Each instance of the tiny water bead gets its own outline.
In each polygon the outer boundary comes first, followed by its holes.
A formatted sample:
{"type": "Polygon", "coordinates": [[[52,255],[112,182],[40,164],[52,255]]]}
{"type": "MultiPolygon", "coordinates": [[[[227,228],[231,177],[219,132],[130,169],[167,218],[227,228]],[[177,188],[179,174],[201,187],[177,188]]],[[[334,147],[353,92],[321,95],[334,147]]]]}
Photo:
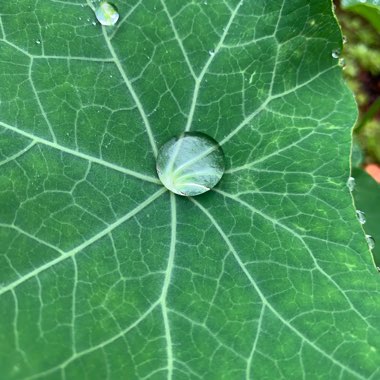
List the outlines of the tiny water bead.
{"type": "Polygon", "coordinates": [[[347,181],[347,186],[351,192],[354,190],[355,186],[356,182],[355,184],[355,178],[353,177],[349,177],[347,181]]]}
{"type": "Polygon", "coordinates": [[[115,25],[119,18],[119,14],[116,8],[113,4],[106,2],[101,2],[97,8],[96,7],[95,13],[96,17],[100,24],[104,25],[105,26],[110,26],[115,25]]]}
{"type": "Polygon", "coordinates": [[[375,248],[375,242],[374,238],[370,235],[366,235],[365,237],[369,248],[371,250],[375,248]]]}
{"type": "Polygon", "coordinates": [[[358,219],[361,224],[365,224],[366,223],[366,219],[365,214],[363,211],[357,210],[356,209],[356,214],[358,219]]]}
{"type": "Polygon", "coordinates": [[[334,49],[332,52],[332,57],[336,59],[340,57],[341,52],[340,49],[334,49]]]}
{"type": "Polygon", "coordinates": [[[174,193],[184,196],[195,196],[207,192],[217,184],[223,176],[225,168],[223,151],[217,142],[212,138],[204,133],[196,132],[186,132],[179,136],[171,139],[164,144],[159,151],[157,159],[157,172],[160,179],[164,186],[174,193]]]}

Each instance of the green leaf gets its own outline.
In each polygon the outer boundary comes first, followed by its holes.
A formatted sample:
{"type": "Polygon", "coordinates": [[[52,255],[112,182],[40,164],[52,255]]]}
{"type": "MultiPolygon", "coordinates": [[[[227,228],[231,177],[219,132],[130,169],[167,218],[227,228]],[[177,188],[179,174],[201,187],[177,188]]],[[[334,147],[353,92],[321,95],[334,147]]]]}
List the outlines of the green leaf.
{"type": "Polygon", "coordinates": [[[342,0],[342,8],[356,13],[367,19],[373,26],[376,30],[380,31],[380,0],[363,0],[365,1],[357,0],[342,0]]]}
{"type": "Polygon", "coordinates": [[[340,33],[328,0],[260,1],[220,1],[132,0],[115,2],[121,16],[115,27],[94,26],[93,5],[79,0],[63,1],[14,0],[0,2],[0,155],[1,163],[0,186],[0,366],[2,379],[208,379],[377,379],[380,375],[380,317],[379,281],[347,186],[352,127],[357,115],[354,101],[342,79],[341,68],[330,52],[341,47],[340,33]],[[171,195],[156,178],[155,159],[159,146],[186,130],[206,133],[223,146],[227,169],[217,189],[193,198],[171,195]]]}
{"type": "MultiPolygon", "coordinates": [[[[353,193],[355,201],[356,208],[365,213],[366,222],[363,226],[366,233],[374,238],[376,243],[380,242],[380,230],[379,226],[380,204],[380,186],[375,180],[364,171],[358,168],[354,168],[352,175],[354,176],[356,185],[353,193]]],[[[372,251],[375,263],[378,268],[380,268],[380,245],[377,243],[372,251]]]]}

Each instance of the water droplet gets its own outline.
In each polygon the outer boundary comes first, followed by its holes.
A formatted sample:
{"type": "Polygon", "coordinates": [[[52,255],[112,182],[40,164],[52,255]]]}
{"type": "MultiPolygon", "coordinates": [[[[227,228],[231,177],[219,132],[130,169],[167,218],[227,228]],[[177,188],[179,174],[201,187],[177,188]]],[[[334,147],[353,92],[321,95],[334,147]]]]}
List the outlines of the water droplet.
{"type": "Polygon", "coordinates": [[[209,50],[209,52],[208,52],[210,56],[214,56],[215,55],[215,51],[213,50],[209,50]]]}
{"type": "Polygon", "coordinates": [[[119,14],[115,6],[107,2],[101,2],[100,4],[95,11],[95,14],[98,21],[103,25],[108,26],[115,25],[119,18],[119,14]]]}
{"type": "Polygon", "coordinates": [[[342,69],[345,69],[346,65],[346,62],[344,58],[339,58],[339,61],[338,62],[340,67],[341,65],[342,69]]]}
{"type": "Polygon", "coordinates": [[[225,169],[223,151],[217,142],[206,134],[198,132],[187,132],[177,137],[175,137],[166,142],[160,149],[157,160],[157,172],[162,183],[171,191],[177,194],[185,196],[193,196],[201,194],[208,191],[216,185],[222,177],[225,169]]]}
{"type": "Polygon", "coordinates": [[[356,209],[356,214],[358,219],[361,224],[365,224],[366,223],[366,219],[365,214],[363,211],[357,210],[356,209]]]}
{"type": "Polygon", "coordinates": [[[339,57],[341,53],[340,49],[334,49],[332,52],[332,57],[336,59],[339,58],[339,57]]]}
{"type": "Polygon", "coordinates": [[[365,235],[366,240],[370,250],[374,249],[375,245],[375,241],[373,237],[370,235],[365,235]]]}
{"type": "Polygon", "coordinates": [[[93,26],[96,26],[96,22],[94,20],[92,23],[93,26]]]}
{"type": "Polygon", "coordinates": [[[348,39],[347,36],[343,35],[342,39],[343,43],[343,44],[347,44],[348,43],[348,39]]]}
{"type": "Polygon", "coordinates": [[[41,41],[38,39],[34,42],[39,45],[41,44],[41,41]]]}
{"type": "Polygon", "coordinates": [[[349,177],[347,181],[347,186],[351,192],[354,190],[355,186],[356,182],[355,184],[355,178],[353,177],[349,177]]]}

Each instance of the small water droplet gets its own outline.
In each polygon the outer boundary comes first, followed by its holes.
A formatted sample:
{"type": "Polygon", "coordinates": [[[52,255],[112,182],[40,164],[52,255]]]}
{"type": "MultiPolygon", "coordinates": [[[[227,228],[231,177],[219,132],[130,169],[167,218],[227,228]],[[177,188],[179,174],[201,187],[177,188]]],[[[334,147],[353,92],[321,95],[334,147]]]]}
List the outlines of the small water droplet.
{"type": "Polygon", "coordinates": [[[374,249],[375,245],[375,241],[373,237],[370,235],[365,235],[366,240],[369,248],[370,250],[374,249]]]}
{"type": "Polygon", "coordinates": [[[366,223],[366,219],[365,214],[363,211],[357,210],[356,209],[356,214],[358,219],[361,224],[365,224],[366,223]]]}
{"type": "Polygon", "coordinates": [[[223,151],[217,142],[206,134],[197,132],[187,132],[177,137],[175,137],[166,142],[160,149],[157,159],[157,172],[160,179],[164,186],[176,194],[184,196],[195,196],[207,192],[217,184],[223,176],[225,167],[223,151]]]}
{"type": "Polygon", "coordinates": [[[95,11],[95,14],[98,21],[103,25],[108,26],[115,25],[119,18],[119,14],[115,6],[110,3],[106,2],[101,2],[100,4],[95,11]]]}
{"type": "Polygon", "coordinates": [[[339,57],[341,53],[340,49],[334,49],[332,52],[332,57],[336,59],[339,58],[339,57]]]}
{"type": "Polygon", "coordinates": [[[209,50],[209,52],[208,52],[210,56],[214,56],[215,55],[215,51],[213,50],[209,50]]]}
{"type": "Polygon", "coordinates": [[[338,62],[340,67],[341,65],[342,69],[345,69],[346,65],[346,62],[344,58],[339,58],[339,61],[338,62]]]}
{"type": "Polygon", "coordinates": [[[92,24],[94,26],[96,26],[97,25],[95,21],[93,21],[92,24]]]}
{"type": "Polygon", "coordinates": [[[347,44],[348,43],[348,39],[347,36],[343,35],[342,39],[343,43],[343,44],[347,44]]]}
{"type": "Polygon", "coordinates": [[[41,44],[41,41],[38,39],[34,42],[39,45],[41,44]]]}
{"type": "Polygon", "coordinates": [[[356,184],[355,182],[355,178],[353,177],[349,177],[347,181],[347,186],[351,192],[354,190],[356,184]]]}

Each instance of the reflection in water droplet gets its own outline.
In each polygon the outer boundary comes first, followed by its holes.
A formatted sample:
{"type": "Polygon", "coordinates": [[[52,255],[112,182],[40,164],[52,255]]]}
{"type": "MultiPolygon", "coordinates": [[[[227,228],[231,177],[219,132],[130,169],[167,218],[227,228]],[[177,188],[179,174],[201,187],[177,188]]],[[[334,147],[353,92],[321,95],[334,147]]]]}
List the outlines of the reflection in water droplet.
{"type": "Polygon", "coordinates": [[[340,49],[334,49],[332,52],[332,57],[336,59],[339,58],[339,57],[341,53],[340,49]]]}
{"type": "Polygon", "coordinates": [[[355,184],[355,180],[354,177],[349,177],[347,181],[347,186],[351,192],[354,190],[355,186],[356,182],[355,184]]]}
{"type": "Polygon", "coordinates": [[[161,181],[168,189],[177,194],[185,196],[193,196],[201,194],[208,191],[216,185],[222,177],[225,169],[224,162],[224,155],[222,149],[216,141],[207,135],[199,132],[187,132],[166,142],[160,149],[157,160],[157,172],[161,181]]]}
{"type": "Polygon", "coordinates": [[[366,223],[366,219],[365,214],[363,211],[357,210],[356,209],[356,214],[358,219],[361,224],[365,224],[366,223]]]}
{"type": "Polygon", "coordinates": [[[95,13],[97,20],[103,25],[108,26],[115,25],[119,18],[119,14],[115,6],[107,2],[103,2],[96,8],[95,13]]]}
{"type": "Polygon", "coordinates": [[[374,249],[375,245],[375,241],[373,237],[370,235],[366,235],[365,237],[370,250],[374,249]]]}

